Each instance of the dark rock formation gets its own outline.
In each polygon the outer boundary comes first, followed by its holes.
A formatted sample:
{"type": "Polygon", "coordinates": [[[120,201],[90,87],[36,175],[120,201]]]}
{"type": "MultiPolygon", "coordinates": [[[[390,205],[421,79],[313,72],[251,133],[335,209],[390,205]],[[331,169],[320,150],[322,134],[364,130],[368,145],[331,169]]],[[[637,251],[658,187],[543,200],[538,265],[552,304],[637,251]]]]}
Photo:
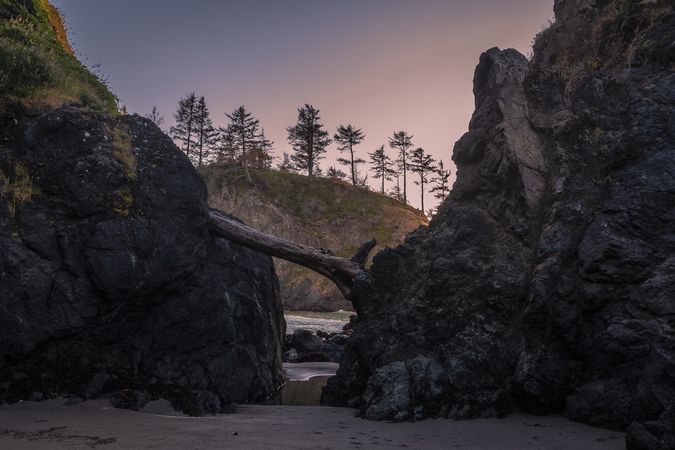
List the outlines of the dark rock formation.
{"type": "Polygon", "coordinates": [[[537,37],[532,62],[513,50],[491,49],[482,55],[473,80],[477,106],[467,134],[456,144],[453,157],[459,169],[453,193],[427,228],[411,234],[399,248],[382,251],[375,257],[370,281],[356,286],[353,299],[360,316],[336,377],[330,381],[323,399],[328,404],[357,406],[365,418],[403,420],[433,416],[463,418],[504,415],[518,409],[533,413],[563,412],[570,418],[599,426],[627,430],[630,448],[674,448],[673,402],[675,398],[675,61],[675,17],[671,1],[644,2],[560,0],[555,4],[556,22],[537,37]]]}
{"type": "Polygon", "coordinates": [[[315,334],[310,330],[302,329],[298,329],[285,338],[283,358],[284,362],[340,362],[345,346],[349,339],[349,334],[344,332],[340,333],[327,333],[321,330],[315,334]]]}
{"type": "Polygon", "coordinates": [[[89,398],[111,394],[115,404],[137,406],[150,398],[165,397],[187,413],[224,411],[229,403],[263,400],[282,383],[281,348],[285,327],[272,259],[209,235],[207,223],[206,187],[188,160],[154,124],[137,116],[110,117],[69,106],[15,126],[13,137],[0,147],[0,329],[0,403],[69,394],[89,398]]]}
{"type": "Polygon", "coordinates": [[[295,348],[298,353],[311,352],[316,352],[320,351],[324,344],[324,340],[309,330],[299,329],[292,334],[288,340],[288,348],[295,348]]]}

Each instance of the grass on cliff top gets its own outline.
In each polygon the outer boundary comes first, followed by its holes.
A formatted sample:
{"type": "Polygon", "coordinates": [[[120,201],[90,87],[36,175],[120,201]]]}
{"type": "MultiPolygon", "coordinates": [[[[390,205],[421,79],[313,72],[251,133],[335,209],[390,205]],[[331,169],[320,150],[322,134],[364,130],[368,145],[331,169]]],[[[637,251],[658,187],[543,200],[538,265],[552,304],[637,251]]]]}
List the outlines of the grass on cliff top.
{"type": "MultiPolygon", "coordinates": [[[[200,169],[210,192],[221,191],[225,185],[238,191],[253,189],[272,203],[293,215],[298,222],[306,225],[306,232],[322,233],[322,225],[337,223],[341,220],[358,221],[369,224],[372,234],[381,245],[394,245],[398,239],[391,224],[403,216],[411,217],[411,222],[427,223],[421,211],[385,195],[355,187],[348,183],[328,178],[315,178],[310,185],[306,176],[277,170],[261,171],[251,171],[252,185],[248,184],[241,169],[226,169],[213,165],[200,169]]],[[[348,246],[339,250],[340,256],[351,256],[356,250],[356,246],[348,246]]]]}
{"type": "Polygon", "coordinates": [[[0,169],[0,198],[7,201],[6,205],[11,217],[14,217],[18,206],[24,203],[31,201],[33,197],[40,194],[39,189],[33,185],[32,177],[30,175],[27,167],[23,164],[19,163],[14,168],[14,176],[10,178],[0,169]]]}
{"type": "Polygon", "coordinates": [[[608,69],[625,68],[631,65],[631,55],[642,54],[645,60],[639,63],[661,64],[665,68],[672,68],[672,60],[668,56],[675,33],[672,26],[673,0],[656,0],[639,2],[632,0],[595,0],[571,16],[567,20],[551,22],[549,27],[537,34],[533,41],[533,62],[550,66],[551,73],[560,81],[570,85],[608,69]]]}
{"type": "Polygon", "coordinates": [[[117,100],[104,83],[76,59],[68,42],[62,20],[57,10],[45,0],[0,0],[0,99],[16,100],[29,107],[41,110],[59,107],[64,104],[74,102],[101,112],[117,113],[117,100]]]}

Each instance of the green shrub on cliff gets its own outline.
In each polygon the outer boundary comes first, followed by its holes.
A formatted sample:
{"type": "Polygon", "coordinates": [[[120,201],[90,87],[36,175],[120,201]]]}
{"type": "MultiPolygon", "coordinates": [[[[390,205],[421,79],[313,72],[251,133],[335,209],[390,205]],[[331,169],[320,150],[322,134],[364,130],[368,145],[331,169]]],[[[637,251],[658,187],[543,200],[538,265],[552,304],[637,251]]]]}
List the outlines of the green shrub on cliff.
{"type": "Polygon", "coordinates": [[[68,42],[62,20],[56,9],[45,0],[0,0],[0,98],[19,101],[26,106],[40,109],[57,107],[66,103],[75,102],[99,111],[117,113],[117,102],[115,97],[108,89],[104,83],[75,58],[68,42]]]}
{"type": "Polygon", "coordinates": [[[27,168],[24,164],[19,163],[14,168],[14,176],[11,178],[7,176],[0,169],[0,199],[6,200],[7,209],[13,218],[16,213],[17,206],[23,203],[30,202],[34,196],[39,194],[39,189],[33,185],[32,179],[27,168]]]}

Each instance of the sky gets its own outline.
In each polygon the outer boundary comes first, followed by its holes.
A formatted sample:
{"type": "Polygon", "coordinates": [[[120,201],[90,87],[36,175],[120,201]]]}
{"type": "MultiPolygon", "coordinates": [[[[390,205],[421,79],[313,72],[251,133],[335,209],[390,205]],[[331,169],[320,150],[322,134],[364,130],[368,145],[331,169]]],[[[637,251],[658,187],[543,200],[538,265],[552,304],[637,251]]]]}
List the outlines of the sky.
{"type": "MultiPolygon", "coordinates": [[[[242,104],[257,117],[274,144],[275,156],[292,151],[288,143],[286,128],[297,120],[297,108],[308,103],[318,108],[326,128],[332,135],[339,124],[352,124],[364,131],[366,138],[356,151],[363,158],[383,144],[393,158],[396,153],[385,145],[394,131],[403,130],[414,136],[413,145],[423,148],[435,158],[450,165],[453,145],[466,131],[474,106],[471,80],[481,52],[493,47],[514,48],[526,55],[530,52],[532,38],[553,17],[551,0],[199,0],[52,0],[65,16],[70,36],[79,58],[90,67],[94,65],[129,112],[145,115],[156,105],[169,128],[179,98],[192,91],[205,98],[215,125],[226,125],[226,115],[242,104]]],[[[340,156],[336,144],[332,144],[320,166],[325,170],[340,156]]],[[[411,205],[420,207],[420,190],[408,179],[408,195],[411,205]]],[[[425,206],[435,204],[430,194],[426,194],[425,206]]],[[[371,185],[379,186],[370,176],[371,185]]]]}

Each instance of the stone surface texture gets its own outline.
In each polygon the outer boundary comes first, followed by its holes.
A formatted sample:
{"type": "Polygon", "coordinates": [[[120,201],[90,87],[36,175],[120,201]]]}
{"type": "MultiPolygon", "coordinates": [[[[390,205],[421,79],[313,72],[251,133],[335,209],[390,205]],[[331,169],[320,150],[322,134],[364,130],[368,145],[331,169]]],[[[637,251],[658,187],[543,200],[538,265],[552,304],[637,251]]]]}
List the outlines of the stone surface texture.
{"type": "Polygon", "coordinates": [[[567,417],[597,426],[626,430],[629,449],[675,448],[675,82],[675,18],[672,1],[555,1],[555,22],[536,37],[531,62],[514,50],[490,49],[481,56],[473,78],[476,107],[468,131],[455,145],[453,158],[459,170],[454,189],[428,227],[410,234],[402,246],[380,252],[374,259],[370,281],[357,286],[355,304],[360,319],[347,346],[337,377],[330,381],[322,401],[330,404],[356,406],[364,418],[405,421],[436,416],[459,418],[502,416],[518,410],[534,413],[564,412],[567,417]]]}
{"type": "Polygon", "coordinates": [[[114,405],[136,408],[152,398],[169,398],[176,408],[194,414],[225,411],[231,403],[263,400],[283,383],[281,354],[285,325],[272,259],[212,236],[208,233],[206,190],[201,178],[183,153],[149,120],[136,116],[108,116],[77,107],[65,107],[16,125],[0,148],[1,189],[0,214],[0,403],[65,395],[86,398],[109,396],[114,405]]]}

